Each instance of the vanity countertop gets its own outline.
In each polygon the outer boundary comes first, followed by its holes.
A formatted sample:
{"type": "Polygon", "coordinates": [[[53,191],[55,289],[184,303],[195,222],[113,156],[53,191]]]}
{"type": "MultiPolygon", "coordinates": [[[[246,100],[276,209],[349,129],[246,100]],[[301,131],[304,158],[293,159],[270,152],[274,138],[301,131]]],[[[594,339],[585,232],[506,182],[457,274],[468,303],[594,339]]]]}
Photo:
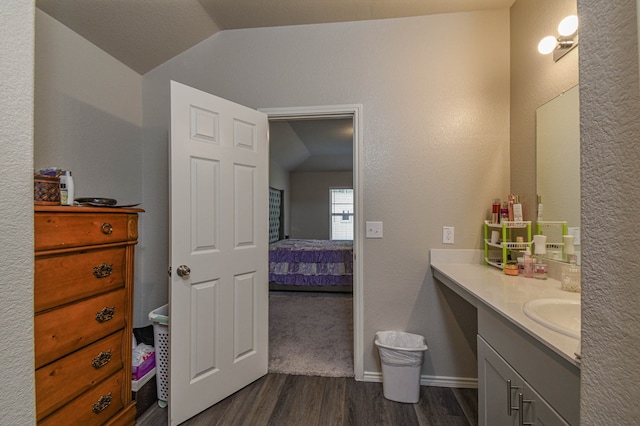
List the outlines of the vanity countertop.
{"type": "Polygon", "coordinates": [[[580,363],[575,354],[579,349],[579,340],[569,337],[540,325],[524,314],[523,305],[532,299],[551,298],[580,300],[580,294],[561,290],[559,281],[552,279],[542,280],[506,275],[499,269],[482,263],[482,250],[431,250],[431,266],[434,277],[476,307],[481,303],[497,312],[525,332],[579,368],[580,363]]]}

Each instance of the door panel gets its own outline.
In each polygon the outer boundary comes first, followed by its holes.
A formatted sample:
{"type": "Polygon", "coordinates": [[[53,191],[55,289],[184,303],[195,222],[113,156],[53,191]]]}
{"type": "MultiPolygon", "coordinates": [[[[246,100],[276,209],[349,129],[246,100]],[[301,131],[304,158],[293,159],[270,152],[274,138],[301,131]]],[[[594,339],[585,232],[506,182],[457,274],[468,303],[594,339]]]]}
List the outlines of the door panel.
{"type": "Polygon", "coordinates": [[[213,280],[208,282],[197,284],[191,286],[191,319],[190,323],[191,337],[190,341],[191,345],[190,351],[191,355],[191,380],[199,380],[202,376],[210,373],[216,369],[216,348],[217,340],[212,332],[215,332],[218,322],[216,316],[217,288],[218,280],[213,280]]]}
{"type": "Polygon", "coordinates": [[[254,209],[256,192],[255,171],[254,167],[239,165],[234,165],[234,187],[235,193],[234,197],[235,201],[235,248],[254,246],[256,241],[254,233],[254,209]]]}
{"type": "Polygon", "coordinates": [[[244,107],[172,81],[171,88],[171,258],[172,273],[170,288],[170,391],[169,412],[171,425],[182,422],[266,374],[268,365],[268,143],[267,138],[268,124],[266,114],[244,107]],[[177,273],[180,265],[187,265],[191,273],[181,277],[177,273]]]}
{"type": "Polygon", "coordinates": [[[235,329],[234,342],[234,360],[236,361],[251,354],[256,351],[257,326],[255,322],[254,307],[256,303],[256,273],[247,273],[235,277],[235,283],[234,287],[235,293],[234,297],[235,305],[235,322],[237,325],[235,329]]]}
{"type": "Polygon", "coordinates": [[[193,243],[191,250],[194,252],[210,250],[214,250],[218,248],[219,226],[219,219],[220,215],[218,210],[220,206],[219,198],[220,190],[219,186],[220,182],[220,166],[218,161],[195,158],[191,160],[191,169],[192,173],[191,184],[191,193],[193,194],[191,211],[192,215],[191,220],[192,225],[191,230],[191,240],[193,243]]]}

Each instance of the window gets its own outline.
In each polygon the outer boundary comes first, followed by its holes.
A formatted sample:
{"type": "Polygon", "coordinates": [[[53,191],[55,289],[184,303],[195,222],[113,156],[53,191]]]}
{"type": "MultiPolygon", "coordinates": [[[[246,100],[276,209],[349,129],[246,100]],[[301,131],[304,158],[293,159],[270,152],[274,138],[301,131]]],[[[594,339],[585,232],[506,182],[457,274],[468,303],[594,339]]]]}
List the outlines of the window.
{"type": "Polygon", "coordinates": [[[342,188],[338,189],[330,189],[330,236],[331,240],[353,240],[354,228],[353,224],[354,212],[353,189],[349,188],[342,188]]]}

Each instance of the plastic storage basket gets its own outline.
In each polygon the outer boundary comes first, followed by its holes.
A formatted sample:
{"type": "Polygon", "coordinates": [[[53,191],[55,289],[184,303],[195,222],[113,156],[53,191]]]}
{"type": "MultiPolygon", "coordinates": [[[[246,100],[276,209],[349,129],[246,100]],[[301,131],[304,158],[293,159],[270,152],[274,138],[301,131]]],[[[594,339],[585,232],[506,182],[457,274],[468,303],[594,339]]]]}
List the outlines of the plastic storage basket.
{"type": "Polygon", "coordinates": [[[164,305],[154,310],[149,313],[149,319],[153,322],[154,342],[156,361],[156,373],[157,391],[158,405],[166,408],[169,395],[169,379],[168,375],[169,361],[169,332],[168,323],[169,319],[168,310],[168,305],[164,305]]]}

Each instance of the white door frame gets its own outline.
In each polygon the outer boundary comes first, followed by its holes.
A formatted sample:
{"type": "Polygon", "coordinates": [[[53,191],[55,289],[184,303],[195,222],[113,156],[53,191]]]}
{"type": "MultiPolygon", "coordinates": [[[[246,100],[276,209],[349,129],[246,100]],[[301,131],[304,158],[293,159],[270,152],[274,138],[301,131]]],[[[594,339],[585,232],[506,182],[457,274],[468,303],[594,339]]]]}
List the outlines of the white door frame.
{"type": "Polygon", "coordinates": [[[354,371],[355,379],[361,382],[364,378],[363,321],[363,290],[362,286],[363,268],[363,217],[363,196],[362,173],[363,144],[362,105],[358,104],[342,105],[295,107],[267,108],[258,109],[267,114],[270,121],[309,118],[353,117],[353,185],[355,197],[354,202],[355,217],[354,232],[353,308],[354,340],[354,371]]]}

